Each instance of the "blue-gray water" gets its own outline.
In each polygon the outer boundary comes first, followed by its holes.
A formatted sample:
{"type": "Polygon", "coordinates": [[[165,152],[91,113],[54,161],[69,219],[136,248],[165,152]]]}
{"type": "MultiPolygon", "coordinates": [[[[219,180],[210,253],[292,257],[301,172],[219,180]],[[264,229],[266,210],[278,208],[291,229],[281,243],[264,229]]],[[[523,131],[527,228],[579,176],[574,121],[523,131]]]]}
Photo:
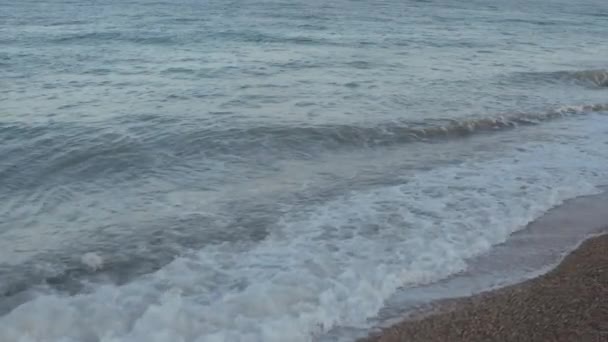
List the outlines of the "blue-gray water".
{"type": "Polygon", "coordinates": [[[435,282],[467,269],[467,259],[483,254],[564,200],[599,192],[608,177],[608,3],[602,0],[462,1],[298,1],[82,0],[0,1],[0,340],[4,342],[233,341],[237,342],[312,341],[338,330],[368,326],[395,293],[435,282]]]}

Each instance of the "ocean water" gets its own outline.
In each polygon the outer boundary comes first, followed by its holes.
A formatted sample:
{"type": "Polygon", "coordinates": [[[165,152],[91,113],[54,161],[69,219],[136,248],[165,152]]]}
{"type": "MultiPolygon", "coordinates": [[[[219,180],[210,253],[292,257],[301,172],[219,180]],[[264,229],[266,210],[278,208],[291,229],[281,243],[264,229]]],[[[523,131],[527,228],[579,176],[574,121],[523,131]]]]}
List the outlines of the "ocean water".
{"type": "Polygon", "coordinates": [[[469,269],[469,260],[485,254],[565,200],[600,193],[608,181],[608,4],[603,0],[466,0],[308,1],[262,0],[121,0],[0,0],[0,342],[291,342],[324,340],[340,331],[368,326],[399,292],[418,291],[469,269]]]}

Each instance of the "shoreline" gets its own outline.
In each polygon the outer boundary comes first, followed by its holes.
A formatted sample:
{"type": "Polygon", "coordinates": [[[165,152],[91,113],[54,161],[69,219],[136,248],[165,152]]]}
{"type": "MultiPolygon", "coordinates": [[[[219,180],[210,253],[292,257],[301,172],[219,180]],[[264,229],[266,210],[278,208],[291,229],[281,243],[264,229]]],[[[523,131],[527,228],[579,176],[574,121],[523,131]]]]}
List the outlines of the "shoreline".
{"type": "Polygon", "coordinates": [[[359,341],[359,342],[474,341],[568,341],[608,342],[608,232],[587,239],[561,261],[558,266],[547,273],[520,283],[462,298],[441,300],[433,306],[434,310],[403,321],[359,341]]]}

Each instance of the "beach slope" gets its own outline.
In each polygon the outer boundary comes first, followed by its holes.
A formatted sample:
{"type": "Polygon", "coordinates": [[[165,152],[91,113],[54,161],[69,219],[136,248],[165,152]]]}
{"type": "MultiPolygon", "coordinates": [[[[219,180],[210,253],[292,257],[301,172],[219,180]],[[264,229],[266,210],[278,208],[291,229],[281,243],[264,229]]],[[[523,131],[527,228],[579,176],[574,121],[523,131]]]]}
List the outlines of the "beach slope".
{"type": "Polygon", "coordinates": [[[601,342],[608,341],[608,235],[604,234],[586,241],[565,258],[557,268],[542,276],[519,284],[467,298],[448,301],[440,305],[444,310],[417,320],[410,320],[400,323],[362,341],[368,342],[463,341],[526,341],[533,342],[560,341],[569,342],[580,341],[601,342]]]}

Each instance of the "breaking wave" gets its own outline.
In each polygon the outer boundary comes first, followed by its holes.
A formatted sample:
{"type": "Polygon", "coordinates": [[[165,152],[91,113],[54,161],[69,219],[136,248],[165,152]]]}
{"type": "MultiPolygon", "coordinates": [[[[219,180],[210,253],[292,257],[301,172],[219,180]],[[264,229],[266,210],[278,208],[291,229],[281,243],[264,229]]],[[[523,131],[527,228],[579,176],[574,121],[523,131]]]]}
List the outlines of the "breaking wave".
{"type": "Polygon", "coordinates": [[[608,103],[594,105],[566,106],[541,113],[517,113],[486,117],[452,120],[446,119],[428,120],[421,123],[403,122],[391,122],[368,126],[360,125],[330,125],[308,126],[284,125],[245,127],[215,130],[193,125],[186,130],[177,123],[166,123],[164,132],[160,135],[155,123],[144,129],[116,131],[112,129],[101,130],[89,127],[55,124],[51,126],[27,126],[16,124],[0,124],[0,152],[6,157],[0,164],[0,184],[5,182],[9,189],[13,187],[23,188],[47,180],[55,175],[83,180],[104,176],[118,175],[119,179],[126,177],[141,177],[148,170],[160,170],[172,167],[193,158],[231,158],[263,160],[267,162],[279,158],[305,158],[331,150],[355,148],[371,148],[411,142],[429,142],[453,139],[537,124],[559,118],[608,111],[608,103]],[[13,144],[16,138],[21,139],[19,144],[13,144]]]}

